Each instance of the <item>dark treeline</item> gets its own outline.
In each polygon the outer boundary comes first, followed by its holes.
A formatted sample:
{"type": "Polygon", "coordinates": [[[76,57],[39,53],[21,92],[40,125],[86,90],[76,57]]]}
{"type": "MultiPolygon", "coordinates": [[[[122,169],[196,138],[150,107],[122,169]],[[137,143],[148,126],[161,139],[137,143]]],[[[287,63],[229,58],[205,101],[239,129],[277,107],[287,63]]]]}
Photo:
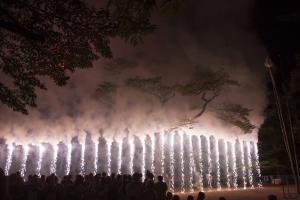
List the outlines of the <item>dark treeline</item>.
{"type": "MultiPolygon", "coordinates": [[[[268,54],[274,65],[272,69],[277,86],[285,120],[290,142],[292,142],[291,132],[294,134],[297,158],[300,159],[300,90],[299,86],[300,76],[300,41],[299,37],[300,33],[300,2],[296,1],[291,1],[267,0],[263,1],[257,0],[255,7],[255,21],[257,30],[262,42],[266,48],[268,54]]],[[[272,85],[266,68],[267,92],[267,96],[268,104],[265,110],[265,120],[259,131],[259,149],[261,162],[262,174],[291,174],[288,157],[285,149],[280,126],[276,108],[275,100],[272,89],[272,85]]]]}

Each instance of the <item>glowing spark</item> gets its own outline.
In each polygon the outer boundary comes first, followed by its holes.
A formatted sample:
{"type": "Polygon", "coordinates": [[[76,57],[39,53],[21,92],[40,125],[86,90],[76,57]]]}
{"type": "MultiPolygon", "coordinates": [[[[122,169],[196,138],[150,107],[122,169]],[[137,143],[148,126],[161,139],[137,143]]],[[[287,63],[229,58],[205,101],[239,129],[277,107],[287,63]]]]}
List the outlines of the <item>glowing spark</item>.
{"type": "Polygon", "coordinates": [[[53,145],[54,152],[53,157],[53,159],[51,163],[51,174],[56,174],[56,166],[57,158],[58,146],[57,145],[53,145]]]}
{"type": "Polygon", "coordinates": [[[130,150],[129,148],[130,154],[130,164],[129,162],[130,169],[130,173],[132,174],[134,173],[133,168],[133,160],[135,148],[135,147],[132,137],[129,141],[129,146],[130,150]]]}
{"type": "Polygon", "coordinates": [[[199,149],[199,153],[198,157],[199,155],[200,165],[200,190],[203,190],[203,162],[201,152],[201,136],[198,137],[199,149]]]}
{"type": "Polygon", "coordinates": [[[230,182],[229,169],[228,171],[229,167],[229,158],[228,158],[229,156],[227,155],[228,149],[228,143],[226,142],[224,142],[225,148],[225,152],[227,152],[223,155],[225,155],[226,163],[226,167],[225,171],[226,175],[227,183],[226,182],[227,188],[230,188],[230,182]]]}
{"type": "Polygon", "coordinates": [[[95,145],[95,154],[94,159],[95,157],[94,162],[94,172],[93,173],[94,175],[97,174],[97,168],[98,154],[98,148],[99,142],[97,142],[93,145],[95,145]]]}
{"type": "Polygon", "coordinates": [[[183,153],[184,148],[183,145],[183,136],[184,135],[180,134],[180,159],[182,168],[181,179],[181,192],[184,192],[184,184],[185,180],[184,182],[185,179],[184,174],[184,169],[185,171],[184,166],[183,156],[184,158],[183,153]]]}
{"type": "Polygon", "coordinates": [[[235,149],[232,145],[232,150],[233,164],[233,181],[234,187],[236,190],[237,186],[237,171],[236,160],[236,156],[235,149]]]}
{"type": "Polygon", "coordinates": [[[67,151],[67,167],[66,170],[67,168],[66,174],[68,175],[70,173],[71,159],[72,144],[70,142],[67,146],[68,150],[67,151]]]}
{"type": "Polygon", "coordinates": [[[81,160],[81,164],[80,162],[81,166],[80,165],[81,170],[79,171],[81,171],[81,175],[84,175],[85,174],[84,169],[84,165],[85,165],[84,161],[85,143],[83,143],[82,145],[81,160]]]}
{"type": "Polygon", "coordinates": [[[23,178],[25,178],[26,165],[26,161],[28,156],[29,147],[26,145],[23,146],[24,154],[22,162],[21,175],[23,178]]]}
{"type": "Polygon", "coordinates": [[[173,191],[174,191],[175,187],[174,189],[174,133],[172,133],[171,138],[171,147],[170,151],[171,167],[170,166],[171,170],[171,175],[170,190],[173,191]]]}
{"type": "Polygon", "coordinates": [[[108,172],[107,172],[110,176],[112,172],[111,171],[111,149],[110,151],[112,144],[113,143],[108,141],[107,144],[107,152],[108,166],[107,165],[108,169],[107,168],[108,172]]]}
{"type": "Polygon", "coordinates": [[[8,176],[9,174],[9,170],[11,166],[12,157],[12,153],[14,149],[13,145],[9,144],[8,145],[8,153],[6,162],[5,171],[5,175],[8,176]]]}

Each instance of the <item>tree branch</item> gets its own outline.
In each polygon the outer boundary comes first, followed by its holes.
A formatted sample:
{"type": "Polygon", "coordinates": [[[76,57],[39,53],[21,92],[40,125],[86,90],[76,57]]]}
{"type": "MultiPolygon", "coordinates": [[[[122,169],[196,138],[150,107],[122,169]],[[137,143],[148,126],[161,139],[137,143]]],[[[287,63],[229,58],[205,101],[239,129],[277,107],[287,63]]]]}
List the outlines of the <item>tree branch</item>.
{"type": "Polygon", "coordinates": [[[216,98],[219,94],[218,90],[217,92],[216,90],[210,98],[207,98],[206,96],[206,92],[203,92],[201,98],[204,102],[204,104],[203,104],[201,109],[199,113],[197,114],[192,118],[193,120],[199,117],[205,112],[207,107],[210,102],[216,98]]]}

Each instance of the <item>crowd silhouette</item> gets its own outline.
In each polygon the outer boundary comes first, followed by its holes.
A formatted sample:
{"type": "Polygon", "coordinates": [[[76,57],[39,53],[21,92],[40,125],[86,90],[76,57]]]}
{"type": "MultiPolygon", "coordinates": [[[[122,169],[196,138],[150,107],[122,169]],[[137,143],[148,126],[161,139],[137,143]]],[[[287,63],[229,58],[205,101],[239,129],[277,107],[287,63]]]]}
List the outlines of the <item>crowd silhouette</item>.
{"type": "MultiPolygon", "coordinates": [[[[24,180],[19,172],[6,176],[3,170],[0,169],[0,200],[142,200],[180,200],[180,196],[172,193],[168,191],[168,186],[163,180],[163,176],[158,176],[156,181],[154,181],[154,175],[148,171],[146,172],[144,181],[142,181],[142,174],[138,173],[134,173],[133,175],[119,175],[112,174],[109,176],[105,173],[95,175],[91,174],[83,176],[81,175],[76,175],[75,178],[70,175],[64,176],[60,182],[58,178],[54,173],[49,176],[43,176],[32,175],[28,176],[27,180],[24,180]]],[[[205,193],[199,192],[197,197],[195,200],[205,200],[205,193]]],[[[189,195],[186,200],[194,200],[194,196],[189,195]]],[[[271,200],[275,200],[277,199],[274,195],[267,198],[271,200]]],[[[227,200],[223,197],[220,197],[219,200],[227,200]]]]}

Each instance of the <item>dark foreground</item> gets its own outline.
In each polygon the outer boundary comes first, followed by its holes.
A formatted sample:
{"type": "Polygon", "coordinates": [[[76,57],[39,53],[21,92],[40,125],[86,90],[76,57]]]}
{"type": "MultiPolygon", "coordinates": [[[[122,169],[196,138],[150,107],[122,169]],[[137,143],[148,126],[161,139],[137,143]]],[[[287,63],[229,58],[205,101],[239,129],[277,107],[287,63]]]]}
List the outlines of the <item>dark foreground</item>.
{"type": "MultiPolygon", "coordinates": [[[[274,187],[276,186],[267,186],[262,188],[247,189],[227,190],[215,191],[217,190],[211,191],[206,191],[205,193],[206,197],[205,200],[219,200],[220,197],[224,197],[228,200],[268,200],[268,195],[272,194],[276,195],[278,200],[288,199],[284,197],[282,187],[280,186],[274,187]]],[[[195,200],[197,197],[198,192],[193,192],[195,193],[182,193],[178,195],[181,197],[180,199],[186,200],[188,195],[193,195],[195,200]]],[[[292,195],[290,199],[300,199],[300,197],[295,197],[295,191],[291,187],[290,194],[292,195]]]]}
{"type": "Polygon", "coordinates": [[[199,198],[198,194],[199,190],[192,193],[173,193],[168,192],[168,186],[163,180],[163,176],[158,176],[156,182],[152,173],[148,172],[145,174],[145,178],[142,182],[142,174],[136,173],[132,175],[117,175],[113,174],[109,176],[104,173],[95,175],[91,174],[85,176],[77,175],[73,178],[69,175],[64,177],[61,181],[53,174],[47,177],[45,176],[29,176],[25,181],[18,172],[5,177],[3,170],[0,169],[0,200],[86,200],[169,200],[219,200],[221,196],[228,200],[241,200],[245,199],[250,200],[271,200],[284,199],[282,187],[269,187],[249,189],[216,190],[206,191],[205,194],[206,198],[199,198]],[[270,194],[276,195],[278,199],[267,199],[270,194]]]}

